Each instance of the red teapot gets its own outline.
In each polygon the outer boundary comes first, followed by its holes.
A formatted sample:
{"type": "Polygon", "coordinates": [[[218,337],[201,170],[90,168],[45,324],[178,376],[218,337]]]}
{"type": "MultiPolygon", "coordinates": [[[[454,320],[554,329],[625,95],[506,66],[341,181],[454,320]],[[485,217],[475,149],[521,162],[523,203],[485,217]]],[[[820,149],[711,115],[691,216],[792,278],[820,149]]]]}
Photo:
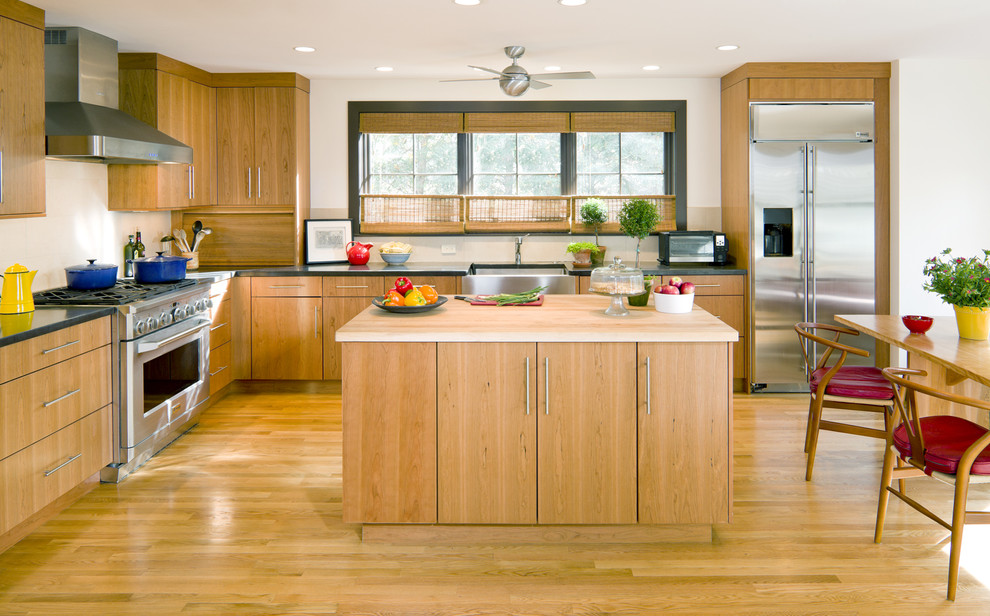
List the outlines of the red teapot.
{"type": "Polygon", "coordinates": [[[353,265],[363,265],[367,264],[370,258],[370,249],[374,246],[371,244],[362,244],[356,241],[352,241],[347,244],[345,248],[348,260],[353,265]]]}

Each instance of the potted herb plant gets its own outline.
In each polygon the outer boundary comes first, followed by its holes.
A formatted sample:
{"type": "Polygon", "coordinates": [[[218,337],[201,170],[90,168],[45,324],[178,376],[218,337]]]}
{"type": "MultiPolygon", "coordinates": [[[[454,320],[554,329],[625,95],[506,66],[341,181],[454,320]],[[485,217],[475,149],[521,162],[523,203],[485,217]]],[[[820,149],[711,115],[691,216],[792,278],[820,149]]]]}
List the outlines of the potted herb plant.
{"type": "Polygon", "coordinates": [[[566,247],[566,252],[574,255],[574,267],[587,267],[591,265],[592,255],[596,254],[599,250],[597,245],[590,242],[572,242],[566,247]]]}
{"type": "Polygon", "coordinates": [[[652,233],[657,225],[661,220],[661,215],[655,203],[644,199],[634,199],[624,204],[619,215],[620,228],[625,235],[637,238],[635,267],[639,269],[641,241],[652,233]]]}
{"type": "Polygon", "coordinates": [[[649,299],[652,294],[652,288],[655,276],[644,276],[644,293],[637,295],[628,296],[627,300],[630,306],[635,306],[640,307],[648,305],[649,299]]]}
{"type": "Polygon", "coordinates": [[[607,221],[608,213],[607,208],[602,200],[595,198],[590,198],[585,201],[580,210],[580,215],[582,220],[585,225],[593,227],[595,234],[595,243],[598,249],[598,253],[592,253],[592,263],[598,265],[603,264],[606,247],[600,245],[599,238],[599,233],[601,225],[607,221]]]}
{"type": "Polygon", "coordinates": [[[945,303],[953,305],[960,337],[977,340],[987,340],[990,335],[990,250],[984,249],[982,258],[978,257],[963,258],[951,256],[951,248],[946,248],[940,255],[925,260],[924,274],[928,278],[924,284],[924,289],[939,295],[945,303]]]}

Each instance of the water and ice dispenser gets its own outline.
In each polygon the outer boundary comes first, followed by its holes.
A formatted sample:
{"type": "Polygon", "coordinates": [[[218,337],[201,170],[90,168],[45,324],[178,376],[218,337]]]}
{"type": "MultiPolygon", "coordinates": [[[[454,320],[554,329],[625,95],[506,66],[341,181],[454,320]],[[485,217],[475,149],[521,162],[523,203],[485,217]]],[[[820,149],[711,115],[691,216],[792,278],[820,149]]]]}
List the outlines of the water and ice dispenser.
{"type": "Polygon", "coordinates": [[[793,208],[764,208],[763,213],[763,241],[765,257],[790,257],[794,255],[793,232],[793,208]]]}

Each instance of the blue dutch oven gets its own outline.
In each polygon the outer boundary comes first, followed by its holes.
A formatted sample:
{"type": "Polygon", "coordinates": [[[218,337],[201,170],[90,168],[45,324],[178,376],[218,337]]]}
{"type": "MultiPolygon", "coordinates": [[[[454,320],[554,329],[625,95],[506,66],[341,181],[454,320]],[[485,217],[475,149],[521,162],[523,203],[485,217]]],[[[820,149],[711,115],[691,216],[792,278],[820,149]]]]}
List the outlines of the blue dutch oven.
{"type": "Polygon", "coordinates": [[[88,259],[88,264],[65,267],[67,285],[70,289],[79,290],[95,290],[113,287],[116,283],[118,266],[110,264],[97,264],[95,259],[88,259]]]}
{"type": "Polygon", "coordinates": [[[189,259],[185,257],[171,256],[166,256],[160,251],[156,257],[145,257],[127,261],[133,265],[134,280],[139,283],[153,283],[174,282],[184,279],[186,275],[186,266],[189,259]]]}

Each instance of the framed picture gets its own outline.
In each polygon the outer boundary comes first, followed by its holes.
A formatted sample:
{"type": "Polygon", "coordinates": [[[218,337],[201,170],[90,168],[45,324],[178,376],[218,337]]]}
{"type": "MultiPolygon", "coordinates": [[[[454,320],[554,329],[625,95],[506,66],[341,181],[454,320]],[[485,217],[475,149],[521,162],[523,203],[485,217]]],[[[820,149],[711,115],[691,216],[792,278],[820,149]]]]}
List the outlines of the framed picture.
{"type": "Polygon", "coordinates": [[[304,221],[305,239],[305,264],[316,264],[343,263],[347,262],[346,247],[352,240],[352,224],[350,219],[308,219],[304,221]]]}

